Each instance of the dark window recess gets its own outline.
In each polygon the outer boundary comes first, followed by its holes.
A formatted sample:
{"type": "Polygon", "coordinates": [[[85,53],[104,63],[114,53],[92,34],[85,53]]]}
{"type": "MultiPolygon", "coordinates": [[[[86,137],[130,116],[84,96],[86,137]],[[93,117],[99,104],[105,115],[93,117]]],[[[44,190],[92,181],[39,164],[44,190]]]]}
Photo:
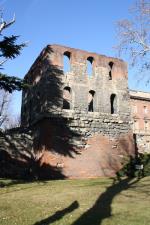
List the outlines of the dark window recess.
{"type": "Polygon", "coordinates": [[[93,105],[95,92],[96,91],[90,90],[88,96],[88,110],[89,112],[93,112],[94,110],[94,103],[93,105]]]}
{"type": "Polygon", "coordinates": [[[63,99],[63,109],[70,109],[70,103],[65,99],[63,99]]]}
{"type": "Polygon", "coordinates": [[[112,71],[114,63],[113,62],[109,62],[109,69],[110,67],[109,74],[109,80],[112,80],[112,71]]]}
{"type": "Polygon", "coordinates": [[[70,109],[71,95],[71,88],[69,87],[65,87],[63,91],[63,109],[70,109]]]}
{"type": "Polygon", "coordinates": [[[116,114],[117,112],[117,98],[115,94],[112,94],[110,97],[111,110],[111,114],[116,114]]]}

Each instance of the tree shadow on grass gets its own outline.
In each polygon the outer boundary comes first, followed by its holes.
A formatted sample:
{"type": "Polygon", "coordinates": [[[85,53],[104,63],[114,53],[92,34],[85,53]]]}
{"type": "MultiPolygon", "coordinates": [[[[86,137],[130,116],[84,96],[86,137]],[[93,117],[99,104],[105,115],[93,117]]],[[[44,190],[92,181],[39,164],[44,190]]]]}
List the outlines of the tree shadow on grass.
{"type": "Polygon", "coordinates": [[[128,189],[139,180],[133,180],[133,178],[127,178],[125,179],[118,181],[120,182],[114,183],[108,187],[104,193],[102,193],[96,201],[94,205],[88,210],[79,218],[73,223],[71,224],[74,225],[98,225],[102,224],[103,220],[112,216],[112,202],[115,197],[123,191],[128,189]]]}
{"type": "MultiPolygon", "coordinates": [[[[129,157],[129,163],[125,164],[123,168],[118,171],[115,178],[113,178],[113,182],[111,186],[107,187],[106,191],[100,195],[93,206],[79,217],[72,225],[101,225],[104,219],[107,219],[112,217],[112,203],[114,198],[122,192],[126,190],[134,188],[134,185],[139,182],[139,180],[145,176],[146,176],[148,167],[149,168],[150,157],[148,156],[144,158],[144,155],[139,158],[140,159],[142,160],[138,161],[137,162],[138,157],[140,156],[136,155],[136,158],[132,156],[129,157]],[[139,169],[141,170],[137,171],[136,166],[137,164],[141,165],[142,164],[144,165],[144,169],[139,169]],[[121,179],[121,172],[122,174],[127,177],[121,179]],[[144,173],[145,170],[145,175],[144,173]]],[[[125,150],[127,149],[125,144],[123,142],[121,143],[125,150]]],[[[114,166],[112,165],[110,159],[110,167],[114,166]]],[[[144,193],[147,194],[150,192],[146,193],[144,189],[144,193]]],[[[141,189],[140,192],[142,191],[141,189]]]]}
{"type": "MultiPolygon", "coordinates": [[[[88,210],[79,218],[74,222],[73,221],[72,225],[101,225],[104,219],[112,217],[112,202],[115,197],[123,191],[126,190],[130,188],[140,180],[131,178],[126,178],[121,180],[116,181],[116,179],[113,179],[113,184],[107,188],[105,192],[101,194],[92,207],[88,210]]],[[[60,220],[67,214],[71,212],[79,207],[79,202],[75,201],[68,207],[62,210],[58,211],[53,215],[49,217],[38,222],[34,223],[34,225],[48,225],[60,220]]]]}
{"type": "Polygon", "coordinates": [[[79,205],[77,201],[74,201],[71,205],[66,208],[62,210],[57,211],[55,214],[47,218],[42,220],[35,223],[33,224],[36,225],[48,225],[54,223],[54,222],[59,220],[62,219],[63,215],[64,217],[65,215],[70,213],[79,207],[79,205]]]}
{"type": "Polygon", "coordinates": [[[27,183],[30,181],[20,180],[12,180],[8,181],[7,179],[1,179],[0,182],[0,188],[5,188],[15,185],[27,183]]]}

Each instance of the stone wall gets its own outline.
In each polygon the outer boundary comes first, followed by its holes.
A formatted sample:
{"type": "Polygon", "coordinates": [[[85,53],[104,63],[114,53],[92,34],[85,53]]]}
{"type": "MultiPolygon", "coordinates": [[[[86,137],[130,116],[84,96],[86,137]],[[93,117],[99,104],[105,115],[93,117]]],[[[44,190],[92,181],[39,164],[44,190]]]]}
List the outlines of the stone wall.
{"type": "Polygon", "coordinates": [[[29,179],[31,178],[29,170],[30,172],[32,161],[34,158],[33,143],[33,139],[31,130],[27,129],[18,128],[14,129],[13,129],[3,132],[1,130],[0,135],[0,177],[16,179],[17,178],[25,179],[29,179]]]}
{"type": "Polygon", "coordinates": [[[12,155],[12,156],[17,157],[18,157],[25,152],[27,153],[28,151],[31,152],[33,144],[32,131],[28,129],[18,128],[17,128],[2,132],[1,130],[0,135],[0,150],[2,151],[6,151],[12,155]]]}
{"type": "Polygon", "coordinates": [[[85,113],[84,111],[72,110],[62,110],[61,109],[59,114],[58,111],[53,113],[53,114],[47,112],[38,117],[38,121],[42,120],[44,118],[49,118],[59,125],[66,126],[71,130],[75,132],[77,132],[81,135],[87,136],[91,136],[96,133],[100,133],[104,135],[107,135],[111,137],[114,137],[131,132],[131,125],[130,127],[131,121],[128,119],[131,118],[127,115],[121,116],[116,114],[112,114],[114,115],[104,113],[92,112],[85,113]]]}
{"type": "Polygon", "coordinates": [[[130,155],[134,155],[134,146],[131,126],[130,99],[127,83],[127,65],[121,60],[80,50],[57,45],[48,45],[42,52],[33,65],[24,79],[30,84],[30,88],[23,91],[22,106],[21,124],[24,128],[32,127],[32,137],[33,143],[32,148],[35,154],[39,154],[39,162],[41,167],[48,168],[52,178],[60,177],[71,178],[106,176],[114,176],[116,172],[121,166],[125,159],[130,155]],[[66,55],[69,60],[70,70],[64,73],[63,59],[66,55]],[[90,75],[88,73],[87,62],[91,63],[92,71],[90,75]]]}
{"type": "Polygon", "coordinates": [[[134,134],[136,135],[136,141],[139,154],[140,153],[146,153],[150,154],[150,132],[149,134],[145,133],[141,134],[143,133],[138,133],[134,134]]]}
{"type": "Polygon", "coordinates": [[[31,68],[25,78],[32,85],[30,89],[23,92],[22,111],[22,125],[27,126],[33,123],[39,115],[47,112],[52,114],[57,111],[63,115],[63,111],[61,110],[63,107],[63,91],[65,87],[69,87],[71,98],[69,102],[71,110],[88,112],[88,105],[89,107],[88,96],[90,91],[94,91],[93,104],[93,111],[102,113],[111,114],[111,96],[113,93],[116,97],[116,101],[115,110],[117,115],[125,115],[129,116],[130,112],[129,98],[129,94],[127,86],[127,68],[125,63],[121,60],[83,51],[55,45],[49,46],[45,49],[43,51],[31,68]],[[63,70],[63,58],[65,52],[70,52],[70,71],[65,73],[63,70]],[[87,73],[87,60],[90,56],[93,58],[92,69],[92,75],[90,78],[87,73]],[[109,63],[113,61],[113,67],[111,73],[112,79],[109,78],[110,68],[109,63]]]}

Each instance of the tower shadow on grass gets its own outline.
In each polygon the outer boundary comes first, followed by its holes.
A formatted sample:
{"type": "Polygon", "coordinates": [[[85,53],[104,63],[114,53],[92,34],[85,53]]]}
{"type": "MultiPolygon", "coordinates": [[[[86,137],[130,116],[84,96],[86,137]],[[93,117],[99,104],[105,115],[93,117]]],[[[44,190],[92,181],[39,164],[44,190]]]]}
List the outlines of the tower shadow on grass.
{"type": "Polygon", "coordinates": [[[65,215],[70,213],[79,207],[79,205],[77,201],[74,201],[71,205],[64,209],[56,212],[55,214],[47,218],[33,224],[34,225],[48,225],[54,223],[54,222],[59,220],[62,219],[63,215],[64,217],[65,215]]]}
{"type": "MultiPolygon", "coordinates": [[[[101,225],[104,219],[110,218],[113,216],[112,213],[112,203],[114,198],[123,191],[128,189],[130,188],[139,181],[138,179],[128,178],[124,178],[126,179],[116,181],[115,179],[111,186],[108,187],[105,192],[101,194],[92,207],[84,213],[74,222],[70,225],[101,225]]],[[[65,215],[71,212],[79,207],[79,203],[75,200],[70,206],[62,210],[58,211],[53,215],[47,218],[37,222],[32,225],[48,225],[52,224],[57,221],[61,220],[65,215]]]]}
{"type": "Polygon", "coordinates": [[[121,180],[116,183],[114,183],[106,189],[106,191],[100,195],[93,206],[79,217],[76,221],[71,224],[74,225],[101,225],[104,219],[109,218],[112,216],[112,202],[115,197],[123,191],[128,189],[129,188],[139,180],[134,180],[130,178],[126,178],[126,179],[121,180]]]}

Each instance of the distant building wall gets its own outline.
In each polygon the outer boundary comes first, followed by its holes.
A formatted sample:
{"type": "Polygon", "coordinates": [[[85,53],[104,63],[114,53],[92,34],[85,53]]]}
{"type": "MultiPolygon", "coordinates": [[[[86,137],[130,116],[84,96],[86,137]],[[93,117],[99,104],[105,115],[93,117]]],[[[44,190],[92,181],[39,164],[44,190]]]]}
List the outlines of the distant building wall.
{"type": "Polygon", "coordinates": [[[133,133],[135,134],[138,150],[140,152],[146,152],[150,153],[150,93],[148,93],[137,91],[130,91],[130,97],[131,107],[132,117],[133,133]]]}

